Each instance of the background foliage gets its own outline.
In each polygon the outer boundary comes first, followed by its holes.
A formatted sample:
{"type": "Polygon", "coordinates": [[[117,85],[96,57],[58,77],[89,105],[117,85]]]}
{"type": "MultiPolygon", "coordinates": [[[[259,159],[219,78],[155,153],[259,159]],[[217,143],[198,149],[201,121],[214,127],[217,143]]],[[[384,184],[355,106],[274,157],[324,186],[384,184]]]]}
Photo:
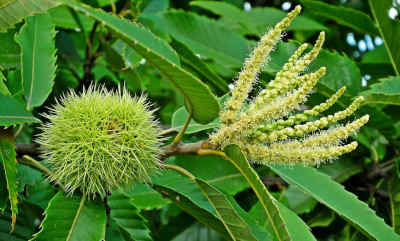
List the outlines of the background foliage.
{"type": "Polygon", "coordinates": [[[5,0],[0,2],[0,127],[0,186],[0,240],[161,240],[344,240],[400,240],[400,176],[400,76],[400,23],[399,18],[400,2],[395,0],[263,1],[226,0],[222,1],[138,0],[5,0]],[[112,90],[123,84],[135,95],[145,93],[157,109],[157,116],[166,131],[167,143],[171,142],[191,112],[193,116],[182,142],[194,142],[205,139],[219,124],[218,115],[223,96],[257,40],[271,27],[284,17],[297,3],[305,7],[300,17],[296,18],[275,50],[268,65],[264,66],[258,85],[261,89],[282,66],[301,42],[314,42],[320,31],[325,31],[327,36],[324,49],[310,67],[309,72],[325,65],[328,73],[321,79],[306,105],[315,106],[344,85],[348,88],[332,112],[348,105],[358,95],[367,99],[358,114],[371,114],[370,122],[355,137],[361,144],[356,151],[320,168],[300,167],[254,166],[254,171],[236,146],[228,146],[225,150],[226,156],[172,156],[163,162],[182,167],[192,174],[186,177],[168,169],[154,176],[150,185],[139,184],[113,193],[104,200],[91,200],[81,204],[79,196],[67,197],[27,160],[22,155],[29,154],[45,166],[46,162],[31,148],[40,123],[47,121],[40,115],[71,87],[79,91],[91,83],[103,84],[112,90]]]}

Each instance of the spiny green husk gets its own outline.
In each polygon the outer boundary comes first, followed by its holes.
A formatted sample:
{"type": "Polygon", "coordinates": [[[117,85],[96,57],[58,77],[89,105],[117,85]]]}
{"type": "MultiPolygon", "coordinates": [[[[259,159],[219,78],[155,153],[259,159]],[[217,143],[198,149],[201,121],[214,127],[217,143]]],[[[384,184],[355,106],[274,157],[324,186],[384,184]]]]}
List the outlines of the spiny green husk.
{"type": "Polygon", "coordinates": [[[245,102],[248,96],[249,91],[257,78],[257,74],[284,30],[300,11],[301,7],[297,6],[294,10],[263,37],[244,65],[230,97],[226,100],[225,108],[221,113],[221,128],[210,136],[209,143],[214,149],[222,149],[229,144],[235,144],[239,145],[248,159],[263,164],[268,163],[293,164],[302,163],[306,165],[317,165],[354,150],[357,146],[357,141],[346,145],[343,141],[368,122],[369,116],[364,116],[346,125],[323,130],[353,114],[359,107],[364,97],[359,97],[347,108],[334,114],[314,120],[335,103],[345,91],[344,86],[323,103],[316,106],[310,110],[300,111],[300,106],[306,101],[309,94],[317,82],[326,73],[326,68],[322,67],[313,73],[302,74],[307,67],[318,55],[324,42],[325,34],[321,32],[312,50],[302,56],[308,44],[301,45],[294,53],[272,81],[258,95],[246,108],[245,102]]]}
{"type": "Polygon", "coordinates": [[[55,106],[50,109],[50,113],[42,115],[50,121],[41,127],[42,132],[38,137],[37,141],[41,146],[43,157],[48,159],[48,163],[53,175],[49,177],[50,181],[54,181],[64,185],[67,192],[72,193],[78,189],[88,196],[94,196],[98,194],[103,195],[122,185],[149,180],[149,174],[160,169],[160,164],[158,158],[160,151],[159,127],[153,116],[154,111],[150,109],[145,97],[131,97],[127,90],[123,88],[115,92],[109,91],[104,88],[92,86],[79,95],[72,91],[61,99],[55,106]]]}

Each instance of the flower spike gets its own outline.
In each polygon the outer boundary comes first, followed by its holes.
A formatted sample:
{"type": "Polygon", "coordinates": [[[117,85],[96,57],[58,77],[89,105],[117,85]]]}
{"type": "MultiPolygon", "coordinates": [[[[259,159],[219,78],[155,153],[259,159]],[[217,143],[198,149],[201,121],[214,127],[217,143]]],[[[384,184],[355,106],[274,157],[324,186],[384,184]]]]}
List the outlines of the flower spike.
{"type": "Polygon", "coordinates": [[[316,165],[336,158],[341,155],[353,151],[357,146],[357,141],[346,145],[342,142],[368,122],[369,116],[365,116],[348,124],[325,130],[330,126],[352,115],[359,107],[364,97],[359,97],[347,108],[332,115],[323,116],[319,119],[310,121],[311,117],[319,116],[338,101],[346,89],[344,86],[324,102],[309,110],[299,111],[317,82],[326,73],[326,68],[322,67],[318,70],[312,73],[301,74],[318,55],[324,42],[325,34],[321,32],[314,46],[309,52],[302,56],[303,52],[307,49],[307,44],[301,45],[289,59],[273,80],[257,96],[247,109],[243,107],[251,87],[254,83],[262,63],[280,37],[282,31],[299,12],[299,6],[266,35],[262,39],[245,64],[232,92],[232,96],[226,103],[225,108],[221,114],[222,127],[210,136],[209,143],[214,149],[222,149],[229,144],[238,144],[248,159],[263,164],[270,163],[316,165]]]}
{"type": "Polygon", "coordinates": [[[253,84],[256,80],[258,74],[267,57],[281,37],[283,30],[288,27],[294,18],[299,14],[301,7],[297,6],[294,10],[289,13],[287,17],[280,22],[271,30],[265,35],[261,39],[259,43],[245,63],[243,68],[239,75],[238,79],[232,92],[231,98],[226,102],[225,109],[221,116],[221,122],[226,125],[232,124],[236,120],[241,109],[250,91],[253,84]]]}

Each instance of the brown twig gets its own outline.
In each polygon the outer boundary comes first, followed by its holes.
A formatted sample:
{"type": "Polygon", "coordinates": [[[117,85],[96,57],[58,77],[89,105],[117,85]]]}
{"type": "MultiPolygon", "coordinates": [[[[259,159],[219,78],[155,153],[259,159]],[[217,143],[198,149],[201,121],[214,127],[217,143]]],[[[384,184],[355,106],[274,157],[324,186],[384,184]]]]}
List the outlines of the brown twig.
{"type": "Polygon", "coordinates": [[[40,154],[39,149],[39,145],[37,144],[23,144],[19,143],[17,144],[16,145],[16,150],[17,154],[21,156],[24,155],[31,155],[35,156],[40,154]]]}
{"type": "Polygon", "coordinates": [[[168,145],[164,147],[163,148],[163,154],[161,159],[164,159],[170,156],[177,155],[179,154],[182,155],[194,154],[195,156],[202,149],[208,149],[209,144],[207,140],[205,141],[201,141],[193,143],[179,143],[175,145],[173,144],[168,145]]]}
{"type": "MultiPolygon", "coordinates": [[[[92,78],[92,69],[94,66],[96,59],[95,54],[92,52],[93,48],[94,39],[97,28],[100,22],[96,21],[93,25],[93,26],[90,33],[88,42],[86,48],[85,54],[84,69],[84,74],[83,78],[80,82],[78,89],[83,89],[84,84],[85,85],[89,85],[92,78]]],[[[98,51],[101,46],[100,44],[96,52],[98,51]]]]}
{"type": "Polygon", "coordinates": [[[287,186],[287,184],[282,178],[278,177],[270,177],[266,176],[261,179],[263,183],[267,186],[278,186],[280,188],[286,186],[287,186]]]}
{"type": "Polygon", "coordinates": [[[391,160],[380,164],[374,165],[368,172],[367,179],[374,179],[377,177],[383,177],[387,176],[388,172],[390,172],[393,168],[395,160],[391,160]]]}

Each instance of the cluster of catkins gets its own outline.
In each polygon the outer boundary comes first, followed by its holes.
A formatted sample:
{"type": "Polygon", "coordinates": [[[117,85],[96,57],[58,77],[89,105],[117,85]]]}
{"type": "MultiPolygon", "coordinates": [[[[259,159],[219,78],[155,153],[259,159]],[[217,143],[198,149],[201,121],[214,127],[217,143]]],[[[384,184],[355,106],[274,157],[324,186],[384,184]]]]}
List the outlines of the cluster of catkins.
{"type": "Polygon", "coordinates": [[[298,6],[261,39],[259,43],[245,63],[243,68],[239,75],[231,96],[225,103],[225,107],[221,115],[221,126],[219,130],[210,136],[210,144],[217,149],[221,149],[225,146],[233,143],[238,145],[250,160],[262,163],[276,163],[291,164],[302,163],[306,165],[314,165],[337,157],[343,154],[353,151],[357,146],[357,141],[349,144],[343,144],[343,140],[363,126],[369,119],[368,114],[343,126],[332,127],[327,130],[322,130],[335,123],[348,117],[356,111],[363,100],[363,96],[358,98],[349,106],[345,110],[314,120],[319,115],[333,105],[344,92],[346,87],[341,88],[325,102],[303,112],[296,112],[305,101],[317,82],[326,73],[326,68],[322,67],[313,73],[302,74],[307,66],[317,57],[324,41],[324,32],[320,33],[319,37],[311,51],[306,54],[301,54],[308,48],[307,44],[301,45],[294,53],[272,81],[258,95],[249,105],[245,107],[245,102],[261,68],[276,43],[280,40],[282,32],[299,13],[302,7],[298,6]]]}

